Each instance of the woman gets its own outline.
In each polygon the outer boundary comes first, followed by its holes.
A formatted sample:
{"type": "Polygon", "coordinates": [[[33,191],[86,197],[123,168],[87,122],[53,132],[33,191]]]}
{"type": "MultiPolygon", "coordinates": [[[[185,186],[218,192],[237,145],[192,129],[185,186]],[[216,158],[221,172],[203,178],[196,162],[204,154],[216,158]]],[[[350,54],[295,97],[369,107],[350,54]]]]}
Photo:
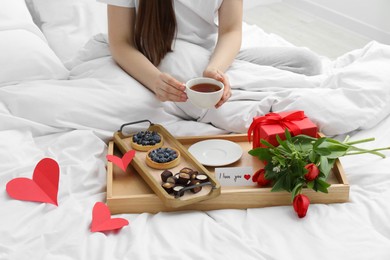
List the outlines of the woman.
{"type": "MultiPolygon", "coordinates": [[[[162,101],[186,102],[187,98],[184,84],[169,74],[159,70],[158,66],[168,52],[172,51],[176,39],[190,42],[210,50],[212,54],[207,65],[203,71],[203,76],[213,78],[224,83],[225,87],[223,96],[216,106],[217,108],[227,101],[231,95],[230,84],[225,72],[235,59],[240,50],[242,33],[242,0],[145,0],[97,0],[108,4],[108,23],[110,50],[115,61],[130,75],[156,94],[157,98],[162,101]]],[[[278,56],[276,61],[272,59],[272,50],[266,49],[267,55],[262,54],[261,48],[257,48],[239,54],[239,58],[263,65],[274,65],[289,70],[289,65],[293,67],[291,71],[305,73],[303,69],[294,67],[307,64],[307,60],[314,60],[310,66],[316,62],[315,57],[300,54],[301,50],[297,48],[287,51],[285,57],[278,56]],[[299,57],[301,55],[303,59],[290,59],[299,57]],[[293,60],[293,64],[286,64],[285,60],[289,63],[293,60]]]]}

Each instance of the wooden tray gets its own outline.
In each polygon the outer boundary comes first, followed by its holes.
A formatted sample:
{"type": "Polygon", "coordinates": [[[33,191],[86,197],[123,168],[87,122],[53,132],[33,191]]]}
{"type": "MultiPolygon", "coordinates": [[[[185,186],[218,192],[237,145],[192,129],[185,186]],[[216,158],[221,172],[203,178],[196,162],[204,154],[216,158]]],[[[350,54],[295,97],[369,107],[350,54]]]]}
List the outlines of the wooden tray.
{"type": "MultiPolygon", "coordinates": [[[[174,208],[182,207],[188,205],[204,200],[210,199],[219,196],[222,188],[219,183],[212,174],[189,153],[187,149],[162,126],[157,124],[154,124],[147,120],[139,121],[138,122],[130,123],[121,126],[121,129],[114,134],[114,142],[121,152],[124,153],[132,149],[130,142],[133,135],[125,135],[122,131],[123,127],[136,123],[149,122],[150,126],[146,129],[149,131],[155,131],[163,136],[163,147],[171,147],[177,149],[180,153],[180,163],[169,170],[174,174],[179,172],[182,168],[187,167],[205,174],[209,177],[208,182],[197,184],[202,187],[200,192],[194,194],[189,191],[185,192],[180,197],[169,194],[162,188],[161,174],[163,170],[150,168],[146,163],[145,159],[148,152],[137,151],[131,163],[134,168],[147,184],[161,200],[164,206],[174,208]]],[[[186,187],[186,189],[197,186],[186,187]]]]}
{"type": "MultiPolygon", "coordinates": [[[[192,210],[204,210],[202,211],[221,209],[239,209],[256,208],[291,204],[291,194],[287,192],[270,192],[271,188],[261,188],[254,186],[228,187],[222,186],[220,195],[214,198],[178,208],[167,207],[149,187],[131,166],[124,172],[116,166],[109,162],[107,166],[107,204],[112,214],[127,213],[141,213],[145,212],[154,213],[165,211],[192,210]]],[[[349,199],[349,186],[342,167],[338,159],[329,177],[328,181],[332,184],[328,189],[329,193],[327,194],[307,189],[303,189],[303,193],[309,197],[312,203],[323,203],[323,204],[347,202],[349,199]]],[[[263,166],[261,162],[256,158],[246,153],[252,148],[245,134],[238,135],[225,135],[176,138],[184,147],[188,147],[195,142],[208,139],[223,139],[233,141],[239,144],[243,149],[243,155],[241,159],[228,167],[252,166],[256,169],[263,166]]],[[[108,154],[115,154],[120,155],[120,151],[116,148],[113,142],[109,142],[108,154]]],[[[209,167],[208,169],[210,173],[214,174],[214,169],[209,167]]]]}

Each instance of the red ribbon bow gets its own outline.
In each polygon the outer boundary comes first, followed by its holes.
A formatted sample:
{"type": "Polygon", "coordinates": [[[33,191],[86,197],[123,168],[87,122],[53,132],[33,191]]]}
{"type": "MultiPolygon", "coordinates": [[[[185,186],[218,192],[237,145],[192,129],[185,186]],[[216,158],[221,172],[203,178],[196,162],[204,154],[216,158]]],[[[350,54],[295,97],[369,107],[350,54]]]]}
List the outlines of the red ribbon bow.
{"type": "Polygon", "coordinates": [[[305,118],[304,111],[292,111],[294,112],[283,113],[283,115],[276,113],[269,113],[264,116],[254,117],[253,121],[248,130],[248,140],[250,143],[252,132],[253,134],[253,147],[260,147],[260,141],[259,130],[260,126],[265,125],[280,125],[283,129],[287,128],[293,135],[297,135],[301,134],[301,129],[294,123],[291,121],[297,121],[301,120],[305,118]]]}

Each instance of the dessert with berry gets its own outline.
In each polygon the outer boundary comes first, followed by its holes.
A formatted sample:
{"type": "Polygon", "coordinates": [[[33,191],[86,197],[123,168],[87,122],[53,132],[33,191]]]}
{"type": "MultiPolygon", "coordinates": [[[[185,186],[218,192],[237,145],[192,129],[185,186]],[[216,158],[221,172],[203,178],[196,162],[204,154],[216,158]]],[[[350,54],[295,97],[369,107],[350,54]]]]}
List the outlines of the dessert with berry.
{"type": "Polygon", "coordinates": [[[146,164],[150,167],[156,169],[167,169],[172,168],[178,165],[180,161],[180,155],[179,151],[173,148],[169,147],[159,147],[159,148],[151,150],[147,153],[146,158],[146,164]]]}
{"type": "Polygon", "coordinates": [[[154,149],[162,146],[163,144],[163,138],[160,134],[155,131],[140,131],[132,136],[130,143],[133,149],[140,151],[149,151],[150,149],[154,149]]]}

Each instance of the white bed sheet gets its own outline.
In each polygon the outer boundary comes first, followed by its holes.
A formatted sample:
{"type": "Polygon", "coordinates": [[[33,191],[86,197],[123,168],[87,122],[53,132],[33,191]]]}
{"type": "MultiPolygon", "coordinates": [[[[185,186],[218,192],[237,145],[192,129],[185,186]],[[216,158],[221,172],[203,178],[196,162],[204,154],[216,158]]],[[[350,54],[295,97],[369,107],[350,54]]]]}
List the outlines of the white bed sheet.
{"type": "MultiPolygon", "coordinates": [[[[148,214],[124,214],[116,215],[130,221],[130,225],[125,227],[117,233],[93,233],[89,231],[92,208],[96,201],[105,201],[105,156],[108,146],[91,130],[74,130],[42,135],[33,135],[30,130],[19,127],[12,130],[0,131],[1,141],[0,155],[2,159],[0,181],[2,207],[0,235],[0,259],[204,259],[388,259],[390,255],[390,227],[388,223],[390,193],[389,158],[383,159],[372,156],[357,156],[341,159],[351,187],[350,202],[330,205],[312,204],[306,217],[302,219],[298,219],[291,206],[287,206],[242,210],[218,210],[206,212],[193,211],[187,212],[148,214]],[[61,173],[58,200],[59,206],[13,200],[9,198],[5,191],[5,184],[14,177],[30,177],[36,162],[45,157],[55,158],[60,165],[61,173]]],[[[386,118],[381,124],[374,128],[356,133],[353,138],[377,137],[377,141],[368,146],[379,146],[390,141],[386,133],[390,125],[390,118],[386,118]]]]}
{"type": "MultiPolygon", "coordinates": [[[[351,186],[350,203],[311,205],[307,216],[299,220],[291,206],[273,207],[243,210],[219,210],[204,212],[197,211],[151,214],[121,214],[116,216],[129,220],[130,224],[116,233],[90,233],[93,204],[105,201],[107,142],[121,124],[146,118],[163,125],[175,135],[218,134],[244,130],[257,113],[302,108],[329,134],[351,134],[353,139],[376,137],[376,142],[366,144],[367,148],[390,145],[389,89],[389,47],[374,42],[331,63],[327,62],[326,72],[322,76],[312,78],[298,77],[269,68],[236,62],[229,74],[235,87],[233,99],[222,112],[181,110],[171,104],[157,102],[153,95],[117,67],[109,55],[104,35],[97,35],[72,62],[71,80],[41,80],[0,87],[0,198],[1,204],[0,225],[0,259],[216,259],[390,259],[390,159],[364,155],[342,158],[342,163],[351,186]],[[48,204],[12,200],[5,191],[6,183],[17,177],[30,177],[37,162],[46,156],[58,161],[61,170],[58,199],[58,207],[48,204]],[[329,108],[317,95],[329,95],[329,108]],[[231,114],[240,109],[241,114],[231,114]],[[249,67],[257,70],[249,73],[249,67]],[[249,87],[258,91],[248,91],[249,87]],[[278,94],[270,96],[270,91],[278,94]]],[[[167,59],[162,66],[184,78],[196,75],[206,54],[199,49],[200,61],[193,66],[175,66],[177,61],[190,63],[190,60],[178,60],[177,56],[167,59]]],[[[287,44],[276,36],[267,35],[257,28],[247,28],[254,38],[269,44],[287,44]]]]}

